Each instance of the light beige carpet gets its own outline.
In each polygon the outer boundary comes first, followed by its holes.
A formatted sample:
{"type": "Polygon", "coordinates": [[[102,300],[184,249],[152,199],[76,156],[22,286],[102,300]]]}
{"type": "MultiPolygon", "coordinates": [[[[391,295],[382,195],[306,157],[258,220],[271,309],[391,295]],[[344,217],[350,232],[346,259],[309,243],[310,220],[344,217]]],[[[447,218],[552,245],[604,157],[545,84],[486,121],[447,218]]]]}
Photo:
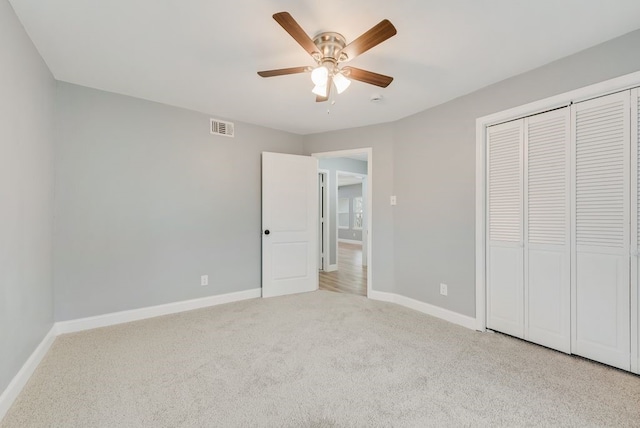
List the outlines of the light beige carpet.
{"type": "Polygon", "coordinates": [[[471,331],[393,304],[371,301],[363,297],[321,291],[313,293],[269,299],[258,299],[58,337],[50,351],[5,418],[0,427],[144,427],[283,426],[287,427],[384,426],[640,426],[640,377],[501,335],[471,331]]]}

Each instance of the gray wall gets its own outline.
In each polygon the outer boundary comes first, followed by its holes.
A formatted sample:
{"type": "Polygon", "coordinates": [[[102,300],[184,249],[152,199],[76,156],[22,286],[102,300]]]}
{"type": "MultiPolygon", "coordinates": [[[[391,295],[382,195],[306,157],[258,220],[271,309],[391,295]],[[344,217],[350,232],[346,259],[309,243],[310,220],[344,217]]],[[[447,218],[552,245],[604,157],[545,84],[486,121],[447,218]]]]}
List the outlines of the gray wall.
{"type": "Polygon", "coordinates": [[[537,69],[501,82],[395,123],[394,154],[394,184],[398,199],[394,221],[395,280],[397,293],[471,316],[475,315],[475,124],[476,118],[625,74],[640,70],[640,31],[636,31],[537,69]],[[441,282],[448,283],[448,297],[440,296],[438,287],[441,282]]]}
{"type": "Polygon", "coordinates": [[[209,116],[191,111],[59,82],[56,100],[57,130],[55,150],[56,180],[54,254],[55,320],[66,320],[261,287],[261,151],[302,153],[301,136],[236,122],[236,138],[210,135],[209,116]],[[209,274],[209,286],[200,287],[201,274],[209,274]]]}
{"type": "Polygon", "coordinates": [[[330,248],[329,260],[330,264],[336,264],[337,260],[337,254],[338,250],[336,237],[337,225],[337,200],[338,196],[337,175],[337,171],[350,172],[367,175],[368,171],[368,164],[367,162],[346,158],[319,158],[319,168],[324,169],[329,171],[329,186],[328,197],[330,201],[329,223],[329,250],[330,248]]]}
{"type": "Polygon", "coordinates": [[[393,124],[382,124],[372,126],[304,136],[304,149],[307,154],[349,149],[372,148],[372,176],[368,179],[373,185],[373,208],[370,217],[372,240],[372,260],[367,261],[371,264],[372,272],[371,277],[373,290],[391,292],[394,288],[394,275],[393,260],[394,256],[393,239],[393,210],[389,203],[389,196],[393,194],[393,124]]]}
{"type": "Polygon", "coordinates": [[[51,266],[52,181],[53,109],[55,81],[22,27],[8,2],[0,0],[0,233],[0,394],[4,390],[53,325],[51,266]]]}
{"type": "Polygon", "coordinates": [[[351,185],[341,186],[338,189],[338,198],[349,198],[349,229],[338,229],[338,238],[357,241],[362,241],[362,229],[354,229],[353,200],[357,197],[362,197],[362,184],[355,184],[351,185]]]}

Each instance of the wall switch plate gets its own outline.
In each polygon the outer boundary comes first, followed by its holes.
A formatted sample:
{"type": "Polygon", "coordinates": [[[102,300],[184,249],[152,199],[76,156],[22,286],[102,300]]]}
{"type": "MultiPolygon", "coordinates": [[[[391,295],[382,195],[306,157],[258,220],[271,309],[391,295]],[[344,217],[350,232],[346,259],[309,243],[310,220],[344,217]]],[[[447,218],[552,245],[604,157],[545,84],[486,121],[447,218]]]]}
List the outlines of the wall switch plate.
{"type": "Polygon", "coordinates": [[[201,286],[207,286],[208,284],[208,275],[202,275],[201,278],[201,286]]]}
{"type": "Polygon", "coordinates": [[[447,284],[441,283],[440,284],[440,294],[446,296],[448,295],[448,288],[447,284]]]}
{"type": "Polygon", "coordinates": [[[393,206],[397,205],[397,203],[396,196],[394,195],[390,197],[390,204],[393,206]]]}

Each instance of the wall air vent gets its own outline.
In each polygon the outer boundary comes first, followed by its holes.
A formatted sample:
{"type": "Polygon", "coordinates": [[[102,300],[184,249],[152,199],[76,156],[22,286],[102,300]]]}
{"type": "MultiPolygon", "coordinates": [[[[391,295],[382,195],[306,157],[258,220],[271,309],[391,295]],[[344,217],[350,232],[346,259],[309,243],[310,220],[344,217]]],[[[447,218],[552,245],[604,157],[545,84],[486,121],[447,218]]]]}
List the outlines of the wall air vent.
{"type": "Polygon", "coordinates": [[[231,122],[222,121],[211,118],[210,121],[210,130],[211,134],[220,135],[230,137],[234,137],[234,124],[231,122]]]}

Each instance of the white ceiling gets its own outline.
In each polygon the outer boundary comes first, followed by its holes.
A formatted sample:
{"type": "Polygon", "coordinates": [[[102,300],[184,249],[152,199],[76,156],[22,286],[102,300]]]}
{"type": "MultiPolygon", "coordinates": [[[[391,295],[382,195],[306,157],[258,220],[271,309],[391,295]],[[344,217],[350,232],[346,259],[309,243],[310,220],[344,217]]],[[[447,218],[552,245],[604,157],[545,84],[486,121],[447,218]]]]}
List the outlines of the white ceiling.
{"type": "Polygon", "coordinates": [[[56,79],[204,112],[216,117],[248,122],[302,134],[354,127],[396,120],[626,33],[640,27],[640,1],[636,0],[325,0],[321,1],[301,0],[120,0],[98,1],[74,0],[9,0],[56,79]],[[349,42],[386,17],[397,27],[398,35],[351,61],[349,65],[393,76],[395,81],[385,90],[356,81],[339,97],[327,115],[328,103],[315,103],[309,76],[304,74],[262,79],[256,71],[314,64],[311,58],[270,16],[278,11],[289,11],[310,36],[322,31],[338,31],[349,42]],[[383,101],[376,103],[370,102],[372,94],[383,94],[383,101]]]}

